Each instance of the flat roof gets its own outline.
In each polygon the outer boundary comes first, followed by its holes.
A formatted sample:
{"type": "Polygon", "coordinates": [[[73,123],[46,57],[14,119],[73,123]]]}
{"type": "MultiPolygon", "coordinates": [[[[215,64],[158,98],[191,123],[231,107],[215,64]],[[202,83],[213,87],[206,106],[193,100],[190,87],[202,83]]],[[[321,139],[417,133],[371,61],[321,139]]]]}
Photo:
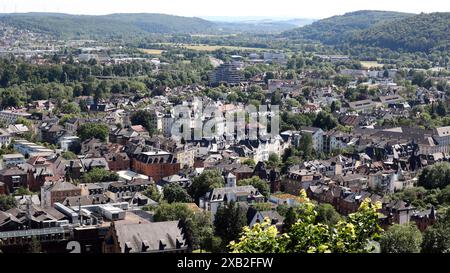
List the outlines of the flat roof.
{"type": "Polygon", "coordinates": [[[169,155],[170,153],[163,151],[150,151],[148,152],[144,152],[141,154],[149,155],[147,156],[162,155],[169,155]]]}
{"type": "Polygon", "coordinates": [[[66,231],[64,228],[60,227],[57,227],[53,228],[36,229],[28,230],[10,231],[4,232],[0,232],[0,239],[6,238],[19,237],[36,236],[41,235],[56,234],[65,233],[66,231]]]}
{"type": "Polygon", "coordinates": [[[149,177],[145,175],[141,174],[128,170],[124,170],[116,172],[119,176],[121,178],[128,180],[133,180],[131,179],[137,178],[148,179],[149,177]]]}
{"type": "Polygon", "coordinates": [[[16,158],[21,157],[19,158],[24,158],[24,155],[23,155],[19,153],[14,153],[16,154],[6,154],[2,156],[4,160],[5,159],[9,159],[16,158]]]}

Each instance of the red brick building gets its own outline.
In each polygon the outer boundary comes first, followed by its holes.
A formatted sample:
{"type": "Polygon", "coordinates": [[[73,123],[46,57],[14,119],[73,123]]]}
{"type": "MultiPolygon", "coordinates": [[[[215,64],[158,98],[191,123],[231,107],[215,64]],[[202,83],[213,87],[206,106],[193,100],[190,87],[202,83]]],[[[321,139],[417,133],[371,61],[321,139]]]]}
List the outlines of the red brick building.
{"type": "Polygon", "coordinates": [[[253,177],[253,174],[254,170],[248,166],[244,164],[237,168],[232,171],[232,173],[236,176],[236,180],[237,182],[244,179],[248,179],[253,177]]]}
{"type": "Polygon", "coordinates": [[[180,165],[175,157],[170,153],[162,151],[152,151],[150,152],[144,152],[133,158],[131,166],[132,170],[138,173],[146,175],[151,177],[155,182],[159,182],[162,178],[168,176],[173,175],[178,173],[180,169],[180,165]]]}
{"type": "Polygon", "coordinates": [[[415,222],[418,228],[421,232],[424,232],[427,228],[435,223],[437,219],[436,209],[433,206],[432,208],[427,210],[414,212],[412,216],[411,217],[411,221],[415,222]]]}
{"type": "Polygon", "coordinates": [[[130,159],[126,153],[108,153],[110,154],[105,154],[104,157],[106,160],[108,164],[109,169],[112,171],[129,170],[131,162],[130,159]]]}
{"type": "Polygon", "coordinates": [[[17,167],[9,167],[11,168],[7,168],[0,171],[0,181],[4,183],[6,188],[9,193],[12,193],[17,189],[21,187],[28,188],[28,174],[27,172],[22,170],[17,167]]]}
{"type": "Polygon", "coordinates": [[[6,187],[4,183],[2,182],[0,182],[0,195],[5,195],[6,193],[6,187]]]}

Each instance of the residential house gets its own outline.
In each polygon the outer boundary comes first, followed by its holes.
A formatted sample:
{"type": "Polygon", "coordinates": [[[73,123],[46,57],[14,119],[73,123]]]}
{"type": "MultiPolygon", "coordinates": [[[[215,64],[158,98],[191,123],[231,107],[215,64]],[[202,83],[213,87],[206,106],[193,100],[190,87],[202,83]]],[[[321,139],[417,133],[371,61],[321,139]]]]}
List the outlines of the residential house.
{"type": "Polygon", "coordinates": [[[28,173],[22,170],[18,167],[10,167],[0,170],[0,182],[4,183],[6,187],[8,192],[12,193],[19,188],[23,187],[24,188],[28,188],[28,173]]]}
{"type": "Polygon", "coordinates": [[[312,138],[312,142],[314,150],[319,154],[323,152],[323,138],[324,132],[322,129],[313,127],[302,127],[300,132],[302,133],[300,134],[310,134],[312,138]]]}
{"type": "Polygon", "coordinates": [[[377,103],[371,100],[359,100],[361,101],[348,102],[349,109],[353,110],[357,112],[361,112],[364,113],[369,111],[376,107],[377,107],[377,103]]]}
{"type": "Polygon", "coordinates": [[[22,111],[12,110],[2,110],[4,111],[0,111],[0,121],[2,121],[9,125],[10,124],[14,124],[19,118],[23,118],[27,119],[32,115],[30,114],[22,111]]]}
{"type": "Polygon", "coordinates": [[[58,139],[64,134],[64,127],[58,124],[52,123],[43,123],[40,128],[41,136],[42,141],[53,144],[56,144],[58,139]]]}
{"type": "Polygon", "coordinates": [[[450,126],[446,126],[448,127],[441,127],[434,129],[434,132],[433,137],[439,145],[446,146],[444,145],[449,146],[450,144],[450,126]]]}
{"type": "Polygon", "coordinates": [[[395,200],[385,203],[383,203],[382,213],[384,213],[388,218],[388,222],[391,224],[406,224],[410,223],[411,217],[413,215],[416,208],[410,204],[401,200],[395,200]]]}
{"type": "Polygon", "coordinates": [[[260,202],[264,202],[264,196],[259,193],[257,189],[252,186],[232,186],[235,182],[232,177],[227,177],[227,181],[228,187],[220,188],[216,188],[207,193],[204,197],[200,198],[199,203],[200,208],[211,212],[212,219],[214,219],[216,212],[219,207],[228,203],[232,201],[239,202],[249,203],[260,202]]]}
{"type": "Polygon", "coordinates": [[[301,189],[306,190],[310,185],[322,180],[322,174],[314,170],[303,169],[305,168],[300,169],[299,166],[295,166],[290,169],[286,175],[282,178],[281,185],[281,189],[283,192],[295,195],[298,195],[301,189]]]}
{"type": "Polygon", "coordinates": [[[3,167],[6,168],[19,165],[23,163],[25,163],[25,159],[24,155],[20,154],[6,154],[2,156],[3,167]]]}
{"type": "Polygon", "coordinates": [[[284,218],[283,216],[282,216],[275,210],[260,211],[250,206],[247,212],[247,224],[251,227],[258,223],[263,223],[266,218],[268,218],[269,219],[271,224],[277,227],[277,228],[280,232],[283,224],[284,218]]]}
{"type": "Polygon", "coordinates": [[[127,154],[123,152],[119,153],[109,153],[104,155],[104,157],[108,164],[108,168],[112,171],[128,170],[130,169],[131,161],[127,154]]]}
{"type": "Polygon", "coordinates": [[[55,156],[55,154],[53,150],[37,144],[21,139],[15,140],[13,148],[26,157],[42,156],[43,157],[47,158],[51,158],[55,156]]]}
{"type": "Polygon", "coordinates": [[[68,197],[77,196],[81,196],[81,189],[73,184],[68,182],[46,182],[41,189],[41,202],[43,207],[45,208],[53,206],[53,204],[57,203],[61,203],[68,197]]]}
{"type": "Polygon", "coordinates": [[[146,179],[135,179],[131,181],[121,182],[113,182],[109,184],[106,194],[109,198],[115,202],[119,202],[123,201],[128,202],[133,199],[136,193],[141,192],[147,189],[150,185],[154,183],[153,181],[146,179]]]}
{"type": "Polygon", "coordinates": [[[180,175],[177,174],[162,178],[160,182],[158,183],[157,184],[162,187],[172,184],[177,184],[182,187],[184,188],[188,188],[192,184],[192,180],[188,177],[184,175],[180,175]]]}
{"type": "Polygon", "coordinates": [[[10,145],[11,143],[12,138],[10,133],[7,131],[3,129],[0,129],[0,148],[6,147],[10,145]]]}
{"type": "Polygon", "coordinates": [[[23,226],[22,222],[13,215],[7,212],[0,211],[0,232],[13,231],[19,230],[23,228],[23,226]]]}
{"type": "Polygon", "coordinates": [[[437,220],[437,214],[436,210],[433,205],[430,209],[420,210],[414,212],[411,216],[410,221],[415,222],[418,228],[421,232],[424,232],[428,227],[433,225],[437,220]]]}

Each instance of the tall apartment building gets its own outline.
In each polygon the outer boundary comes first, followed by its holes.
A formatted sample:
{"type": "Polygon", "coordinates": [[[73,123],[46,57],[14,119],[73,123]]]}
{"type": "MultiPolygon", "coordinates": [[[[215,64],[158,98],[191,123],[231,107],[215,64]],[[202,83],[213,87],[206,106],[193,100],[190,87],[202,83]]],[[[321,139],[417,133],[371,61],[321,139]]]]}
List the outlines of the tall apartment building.
{"type": "Polygon", "coordinates": [[[239,70],[239,66],[234,63],[225,63],[223,64],[222,64],[213,71],[211,72],[210,77],[210,83],[214,85],[217,84],[224,83],[233,85],[238,84],[244,81],[243,73],[239,70]]]}

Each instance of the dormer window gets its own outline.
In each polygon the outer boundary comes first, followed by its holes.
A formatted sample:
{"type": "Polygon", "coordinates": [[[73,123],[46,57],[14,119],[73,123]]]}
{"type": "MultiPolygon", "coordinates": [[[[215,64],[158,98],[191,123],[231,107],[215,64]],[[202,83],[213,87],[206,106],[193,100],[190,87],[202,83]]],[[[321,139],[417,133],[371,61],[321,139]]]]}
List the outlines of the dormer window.
{"type": "Polygon", "coordinates": [[[126,253],[130,253],[132,249],[132,245],[131,242],[127,242],[126,241],[125,246],[124,252],[126,253]]]}
{"type": "Polygon", "coordinates": [[[150,246],[149,242],[147,240],[143,240],[145,241],[142,241],[142,252],[147,252],[147,250],[150,246]]]}
{"type": "Polygon", "coordinates": [[[167,245],[166,240],[162,239],[159,241],[159,250],[164,250],[167,245]]]}

